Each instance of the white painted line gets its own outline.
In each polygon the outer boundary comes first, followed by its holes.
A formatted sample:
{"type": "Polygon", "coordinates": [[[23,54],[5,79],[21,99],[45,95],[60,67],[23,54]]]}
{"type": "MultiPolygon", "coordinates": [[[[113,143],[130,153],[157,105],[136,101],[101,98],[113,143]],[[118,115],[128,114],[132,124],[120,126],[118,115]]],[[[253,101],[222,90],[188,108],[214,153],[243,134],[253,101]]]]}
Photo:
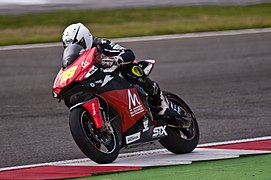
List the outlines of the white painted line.
{"type": "MultiPolygon", "coordinates": [[[[118,158],[112,163],[105,165],[108,166],[137,166],[142,167],[159,166],[172,165],[191,164],[192,162],[199,161],[215,160],[222,159],[238,158],[240,155],[257,154],[264,154],[271,153],[270,151],[242,150],[226,150],[206,148],[196,148],[192,153],[182,154],[174,154],[168,151],[161,153],[150,154],[142,155],[138,155],[122,158],[118,158]],[[149,158],[149,161],[145,160],[149,158]]],[[[97,164],[92,161],[88,159],[88,160],[78,163],[71,162],[59,163],[53,165],[68,166],[105,166],[101,164],[97,164]]]]}
{"type": "MultiPolygon", "coordinates": [[[[207,32],[192,33],[180,34],[164,35],[160,35],[137,37],[122,38],[110,39],[113,41],[121,43],[122,42],[132,42],[149,41],[164,40],[177,39],[196,38],[207,37],[226,36],[241,35],[248,34],[269,33],[271,32],[271,28],[263,28],[261,29],[254,29],[234,30],[223,31],[207,32]]],[[[58,47],[62,46],[62,43],[58,42],[56,43],[50,43],[38,44],[20,45],[0,46],[0,51],[7,50],[31,49],[36,48],[43,48],[58,47]]]]}
{"type": "Polygon", "coordinates": [[[265,136],[267,137],[252,138],[246,139],[236,140],[221,142],[220,142],[211,143],[201,144],[196,147],[202,147],[213,146],[224,145],[237,143],[241,143],[255,141],[266,140],[271,139],[271,136],[265,136]]]}
{"type": "Polygon", "coordinates": [[[271,28],[263,28],[261,29],[253,29],[235,30],[222,31],[206,32],[191,33],[181,34],[164,35],[154,36],[149,36],[137,37],[125,38],[115,39],[116,42],[129,42],[148,41],[162,40],[177,39],[195,38],[206,37],[227,36],[237,35],[250,34],[266,33],[270,33],[271,32],[271,28]]]}
{"type": "MultiPolygon", "coordinates": [[[[231,158],[236,158],[240,155],[251,154],[259,154],[270,153],[270,151],[265,151],[243,150],[236,150],[232,149],[226,150],[217,149],[201,148],[203,147],[215,145],[223,145],[227,144],[247,142],[271,139],[271,136],[267,136],[265,137],[253,138],[222,142],[213,143],[201,144],[192,153],[177,155],[171,153],[165,149],[160,149],[144,151],[120,154],[118,158],[115,163],[105,165],[120,166],[120,165],[127,166],[131,166],[131,164],[135,166],[151,166],[151,164],[146,164],[139,161],[139,157],[144,159],[149,158],[152,156],[156,157],[151,159],[155,160],[154,165],[171,165],[175,163],[180,164],[189,164],[193,161],[206,160],[220,159],[231,158]]],[[[12,167],[2,168],[1,167],[0,171],[10,170],[33,167],[53,165],[65,165],[69,166],[73,165],[86,166],[103,166],[102,164],[98,165],[87,158],[81,159],[69,160],[54,162],[44,163],[29,165],[12,167]]]]}
{"type": "Polygon", "coordinates": [[[4,46],[0,46],[0,51],[9,50],[16,50],[27,49],[42,48],[58,47],[59,47],[63,44],[61,43],[45,43],[41,44],[34,44],[18,45],[14,45],[4,46]]]}

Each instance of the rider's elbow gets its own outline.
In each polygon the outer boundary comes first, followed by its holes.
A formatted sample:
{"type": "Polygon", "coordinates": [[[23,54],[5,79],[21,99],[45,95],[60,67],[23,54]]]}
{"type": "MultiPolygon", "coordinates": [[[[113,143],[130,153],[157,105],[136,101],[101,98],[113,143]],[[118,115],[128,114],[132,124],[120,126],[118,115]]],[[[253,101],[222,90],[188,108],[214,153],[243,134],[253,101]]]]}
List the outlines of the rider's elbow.
{"type": "Polygon", "coordinates": [[[125,49],[123,54],[121,55],[122,59],[126,62],[133,62],[135,60],[135,56],[132,50],[128,49],[125,49]]]}

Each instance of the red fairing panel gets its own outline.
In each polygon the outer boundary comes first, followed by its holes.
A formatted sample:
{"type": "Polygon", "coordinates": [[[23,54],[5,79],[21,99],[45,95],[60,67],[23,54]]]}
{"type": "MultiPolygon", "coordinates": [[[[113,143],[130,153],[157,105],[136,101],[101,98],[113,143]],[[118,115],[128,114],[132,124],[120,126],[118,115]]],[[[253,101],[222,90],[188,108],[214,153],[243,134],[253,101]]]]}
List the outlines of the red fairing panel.
{"type": "Polygon", "coordinates": [[[90,113],[93,118],[96,128],[101,128],[103,124],[103,120],[102,116],[100,112],[100,107],[99,100],[96,98],[84,104],[83,107],[90,113]]]}
{"type": "Polygon", "coordinates": [[[92,48],[92,49],[84,51],[79,57],[79,58],[74,61],[71,65],[66,68],[61,68],[55,80],[53,87],[53,91],[57,94],[59,95],[61,89],[67,86],[73,82],[76,81],[81,81],[92,67],[93,67],[93,65],[92,61],[94,57],[94,55],[97,49],[96,48],[92,48]]]}
{"type": "Polygon", "coordinates": [[[122,127],[122,132],[124,132],[134,125],[139,119],[143,117],[143,116],[146,112],[146,110],[140,98],[136,89],[137,88],[130,88],[132,89],[116,90],[115,90],[103,93],[101,96],[106,99],[110,106],[114,108],[118,113],[120,116],[122,127]]]}

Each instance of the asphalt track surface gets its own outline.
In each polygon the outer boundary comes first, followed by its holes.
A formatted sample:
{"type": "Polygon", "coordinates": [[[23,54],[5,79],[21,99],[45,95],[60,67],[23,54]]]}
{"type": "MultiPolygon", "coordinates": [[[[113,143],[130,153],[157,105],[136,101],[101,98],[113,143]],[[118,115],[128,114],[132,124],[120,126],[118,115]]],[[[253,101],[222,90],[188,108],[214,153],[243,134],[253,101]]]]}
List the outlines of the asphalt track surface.
{"type": "MultiPolygon", "coordinates": [[[[206,37],[134,42],[126,42],[121,44],[134,50],[138,58],[157,59],[157,63],[151,75],[152,79],[158,82],[162,89],[171,91],[181,96],[192,108],[198,120],[201,133],[200,143],[204,143],[267,136],[271,134],[271,67],[271,33],[267,33],[206,37]]],[[[73,141],[68,126],[68,110],[63,103],[58,103],[51,95],[51,89],[56,74],[60,68],[63,49],[59,47],[40,48],[0,51],[0,93],[1,97],[0,104],[0,167],[6,167],[46,162],[81,158],[85,157],[73,141]]],[[[160,148],[160,145],[151,145],[147,148],[160,148]]],[[[143,146],[135,150],[140,150],[147,147],[143,146]]]]}

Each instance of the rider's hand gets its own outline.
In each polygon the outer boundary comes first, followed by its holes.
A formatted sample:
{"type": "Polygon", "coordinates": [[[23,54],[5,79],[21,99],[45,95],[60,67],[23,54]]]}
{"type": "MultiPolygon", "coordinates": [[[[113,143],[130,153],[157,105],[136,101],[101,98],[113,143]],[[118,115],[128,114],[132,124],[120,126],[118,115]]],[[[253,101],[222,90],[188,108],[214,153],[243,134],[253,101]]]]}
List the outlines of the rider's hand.
{"type": "Polygon", "coordinates": [[[103,58],[100,64],[103,68],[109,68],[113,66],[114,64],[114,60],[107,57],[108,58],[103,58]]]}
{"type": "Polygon", "coordinates": [[[103,66],[101,67],[108,68],[109,68],[115,65],[118,66],[119,66],[124,62],[121,56],[114,56],[112,57],[107,57],[103,58],[100,64],[103,66]]]}
{"type": "Polygon", "coordinates": [[[124,60],[123,59],[119,54],[118,56],[114,56],[114,65],[121,66],[119,65],[123,64],[124,60]]]}

